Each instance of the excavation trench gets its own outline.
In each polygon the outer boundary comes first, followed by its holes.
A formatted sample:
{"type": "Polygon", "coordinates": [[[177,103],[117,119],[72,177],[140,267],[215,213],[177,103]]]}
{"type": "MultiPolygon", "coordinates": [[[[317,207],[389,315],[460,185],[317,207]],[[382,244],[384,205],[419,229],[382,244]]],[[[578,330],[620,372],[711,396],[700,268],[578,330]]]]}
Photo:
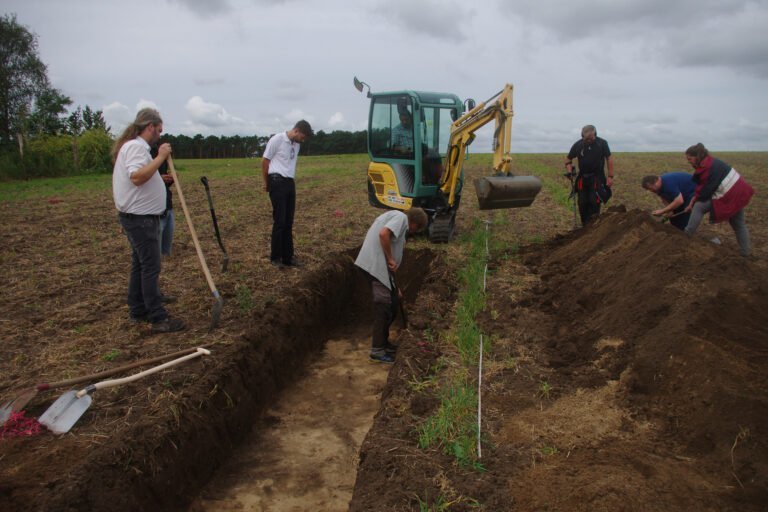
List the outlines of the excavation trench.
{"type": "MultiPolygon", "coordinates": [[[[251,417],[251,424],[237,425],[236,436],[242,440],[193,501],[190,510],[308,510],[319,506],[324,510],[347,510],[355,480],[359,448],[376,414],[391,366],[369,363],[371,308],[369,285],[353,264],[355,250],[332,257],[322,268],[303,280],[292,297],[273,308],[245,338],[252,353],[247,367],[234,375],[245,389],[238,391],[234,380],[234,393],[250,399],[238,405],[243,417],[251,417]]],[[[409,307],[418,304],[416,299],[436,259],[430,250],[407,251],[399,277],[409,307]]]]}
{"type": "MultiPolygon", "coordinates": [[[[382,401],[401,361],[388,368],[367,362],[371,308],[369,285],[354,265],[355,250],[332,254],[319,268],[307,273],[288,294],[256,314],[245,334],[228,344],[216,344],[211,357],[165,376],[161,387],[149,392],[145,383],[122,386],[102,406],[82,419],[75,434],[61,437],[37,450],[34,437],[4,443],[2,459],[16,463],[16,469],[0,483],[0,502],[10,510],[25,509],[33,502],[38,510],[190,510],[227,510],[226,506],[238,504],[238,478],[255,483],[257,488],[244,490],[251,510],[312,509],[311,503],[325,503],[323,510],[346,510],[355,482],[358,450],[382,401]],[[162,387],[173,395],[169,406],[155,407],[152,401],[162,387]]],[[[406,252],[399,276],[412,322],[403,360],[415,346],[414,337],[430,323],[424,319],[435,312],[437,301],[446,302],[445,266],[438,254],[426,249],[406,252]]]]}

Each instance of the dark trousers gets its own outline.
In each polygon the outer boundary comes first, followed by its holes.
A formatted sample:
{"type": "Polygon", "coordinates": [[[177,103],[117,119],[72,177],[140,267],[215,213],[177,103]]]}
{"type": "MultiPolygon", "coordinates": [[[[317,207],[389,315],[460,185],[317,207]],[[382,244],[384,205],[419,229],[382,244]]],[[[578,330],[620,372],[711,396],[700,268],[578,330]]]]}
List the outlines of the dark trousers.
{"type": "Polygon", "coordinates": [[[279,260],[286,264],[291,264],[294,256],[292,230],[294,218],[296,196],[294,180],[271,174],[269,178],[269,194],[273,209],[273,225],[271,237],[271,249],[270,260],[279,260]]]}
{"type": "Polygon", "coordinates": [[[389,329],[396,315],[398,304],[397,292],[391,290],[379,281],[366,273],[371,284],[373,308],[372,345],[371,354],[383,354],[389,341],[389,329]]]}
{"type": "Polygon", "coordinates": [[[586,225],[593,216],[599,215],[601,206],[597,200],[596,187],[599,183],[599,178],[593,174],[589,176],[580,176],[577,181],[578,201],[579,210],[582,226],[586,225]]]}
{"type": "Polygon", "coordinates": [[[132,261],[129,281],[127,301],[131,316],[136,318],[147,316],[152,323],[164,320],[168,315],[162,304],[159,286],[159,277],[161,266],[161,259],[159,239],[159,216],[135,215],[120,213],[119,220],[132,248],[132,261]]]}
{"type": "MultiPolygon", "coordinates": [[[[677,216],[670,218],[670,224],[677,228],[681,230],[685,230],[691,216],[690,211],[686,213],[677,215],[677,216]]],[[[677,210],[672,213],[676,214],[683,210],[686,205],[683,205],[677,210]]]]}

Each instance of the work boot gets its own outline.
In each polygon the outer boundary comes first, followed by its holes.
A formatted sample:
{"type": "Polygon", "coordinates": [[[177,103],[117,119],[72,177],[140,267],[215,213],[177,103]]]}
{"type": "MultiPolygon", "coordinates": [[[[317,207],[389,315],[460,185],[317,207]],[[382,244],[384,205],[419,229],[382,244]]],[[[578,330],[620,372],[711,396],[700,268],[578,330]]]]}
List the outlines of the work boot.
{"type": "Polygon", "coordinates": [[[129,321],[131,324],[150,323],[151,323],[151,321],[147,313],[142,315],[137,316],[131,315],[129,315],[129,321]]]}
{"type": "Polygon", "coordinates": [[[172,319],[169,317],[161,321],[152,324],[152,333],[168,333],[180,331],[185,329],[186,325],[182,320],[178,319],[172,319]]]}
{"type": "Polygon", "coordinates": [[[301,261],[295,258],[294,258],[288,263],[283,262],[283,265],[289,267],[303,267],[304,265],[305,264],[301,261]]]}

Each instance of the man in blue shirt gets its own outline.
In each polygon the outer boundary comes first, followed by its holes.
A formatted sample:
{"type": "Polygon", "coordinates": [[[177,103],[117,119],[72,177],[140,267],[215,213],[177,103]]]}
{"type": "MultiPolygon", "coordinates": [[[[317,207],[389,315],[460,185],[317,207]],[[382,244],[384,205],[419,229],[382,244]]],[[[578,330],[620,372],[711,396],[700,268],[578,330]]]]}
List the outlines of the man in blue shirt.
{"type": "Polygon", "coordinates": [[[643,188],[658,195],[665,206],[652,212],[653,216],[663,216],[669,218],[671,224],[680,230],[684,230],[690,217],[690,212],[683,213],[693,197],[696,185],[692,179],[692,175],[684,172],[665,173],[660,176],[653,175],[645,176],[642,180],[643,188]]]}

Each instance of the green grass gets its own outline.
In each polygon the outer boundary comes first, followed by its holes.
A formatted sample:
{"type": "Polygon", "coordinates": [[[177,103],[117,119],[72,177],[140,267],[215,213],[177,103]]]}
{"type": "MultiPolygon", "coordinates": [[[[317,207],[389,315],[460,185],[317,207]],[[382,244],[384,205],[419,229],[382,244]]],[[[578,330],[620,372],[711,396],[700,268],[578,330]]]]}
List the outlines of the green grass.
{"type": "MultiPolygon", "coordinates": [[[[0,203],[24,201],[32,199],[49,198],[108,191],[111,191],[112,175],[108,174],[88,175],[27,180],[0,181],[0,203]]],[[[180,180],[185,185],[193,182],[199,187],[199,178],[204,175],[211,179],[226,181],[230,179],[249,177],[254,179],[254,189],[243,190],[244,197],[251,197],[260,191],[261,179],[261,159],[194,159],[173,161],[180,180]]],[[[297,187],[311,186],[313,179],[337,179],[344,176],[357,177],[364,177],[368,162],[367,153],[362,155],[304,156],[298,161],[297,173],[300,177],[309,179],[297,181],[297,187]]]]}
{"type": "Polygon", "coordinates": [[[477,427],[475,417],[475,413],[477,402],[477,396],[473,386],[468,383],[456,383],[441,392],[441,403],[437,412],[426,420],[419,430],[419,445],[422,449],[434,446],[440,446],[446,454],[453,456],[463,466],[469,466],[479,470],[484,469],[477,459],[476,445],[477,427]]]}
{"type": "MultiPolygon", "coordinates": [[[[485,293],[483,288],[485,267],[487,259],[486,239],[488,235],[485,224],[477,221],[472,230],[462,237],[460,242],[469,254],[466,264],[459,272],[461,287],[458,298],[452,337],[455,341],[462,363],[462,370],[457,371],[440,392],[441,402],[437,412],[426,420],[419,429],[419,446],[423,448],[440,446],[446,454],[453,456],[462,466],[468,466],[478,470],[484,469],[477,456],[477,424],[476,419],[477,397],[475,384],[465,377],[467,370],[475,364],[479,355],[479,343],[481,331],[475,320],[478,314],[486,308],[485,293]]],[[[484,348],[488,350],[489,343],[484,348]]]]}

